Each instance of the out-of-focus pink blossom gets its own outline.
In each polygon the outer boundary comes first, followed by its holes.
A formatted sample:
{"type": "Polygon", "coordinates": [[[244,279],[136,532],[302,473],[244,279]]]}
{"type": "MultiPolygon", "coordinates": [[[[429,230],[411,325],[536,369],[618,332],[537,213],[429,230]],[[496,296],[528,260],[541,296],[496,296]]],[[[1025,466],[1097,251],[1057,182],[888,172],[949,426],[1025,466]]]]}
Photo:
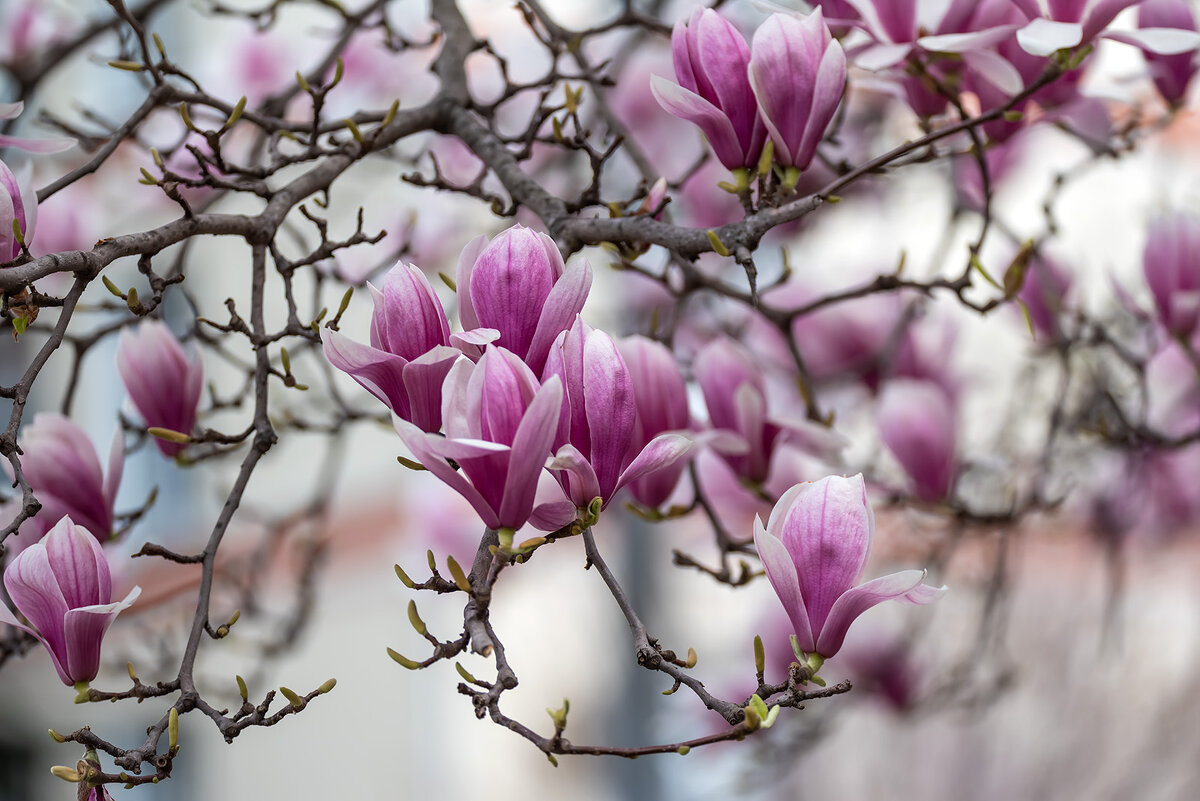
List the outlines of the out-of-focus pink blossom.
{"type": "Polygon", "coordinates": [[[1073,274],[1064,264],[1046,254],[1035,253],[1030,258],[1022,286],[1016,297],[1025,306],[1035,336],[1043,340],[1051,340],[1060,335],[1062,328],[1062,315],[1066,305],[1066,298],[1073,282],[1073,274]]]}
{"type": "Polygon", "coordinates": [[[1152,221],[1148,228],[1147,239],[1143,252],[1143,272],[1153,297],[1160,321],[1169,332],[1177,336],[1186,337],[1195,330],[1200,312],[1200,219],[1180,212],[1152,221]]]}
{"type": "MultiPolygon", "coordinates": [[[[978,160],[971,154],[964,154],[955,158],[952,162],[954,188],[958,202],[967,209],[981,213],[985,207],[983,180],[978,160]]],[[[985,150],[985,158],[991,190],[994,194],[997,190],[1020,164],[1024,155],[1024,142],[1020,139],[1010,139],[992,145],[985,150]]]]}
{"type": "Polygon", "coordinates": [[[922,501],[932,503],[944,500],[951,492],[957,471],[955,409],[942,388],[930,382],[906,379],[888,381],[880,395],[878,410],[878,421],[883,440],[910,478],[916,495],[922,501]]]}
{"type": "MultiPolygon", "coordinates": [[[[639,452],[655,437],[665,432],[687,430],[690,426],[686,384],[676,359],[669,349],[660,343],[641,336],[631,336],[620,341],[619,348],[628,369],[634,392],[636,418],[630,451],[639,452]]],[[[631,493],[640,504],[652,508],[660,506],[673,492],[687,463],[681,460],[629,483],[631,493]]]]}
{"type": "Polygon", "coordinates": [[[754,541],[767,575],[792,622],[799,649],[806,654],[815,654],[827,659],[839,652],[851,624],[866,610],[888,599],[927,605],[946,590],[924,584],[925,570],[905,570],[858,585],[869,557],[874,534],[874,515],[866,497],[865,482],[861,475],[850,478],[831,476],[813,483],[798,484],[783,495],[773,509],[766,527],[759,518],[755,520],[754,541]]]}
{"type": "Polygon", "coordinates": [[[751,58],[749,64],[749,79],[764,123],[774,144],[774,158],[781,164],[803,170],[812,161],[819,143],[840,102],[845,84],[846,66],[845,54],[825,24],[821,10],[802,18],[784,14],[774,14],[761,25],[753,37],[751,58]]]}
{"type": "Polygon", "coordinates": [[[748,77],[750,50],[740,32],[727,20],[711,9],[697,9],[686,24],[679,22],[673,30],[672,49],[677,85],[655,75],[650,84],[655,97],[665,110],[696,125],[705,135],[714,153],[724,166],[731,170],[756,164],[762,151],[766,133],[748,77]]]}
{"type": "Polygon", "coordinates": [[[479,361],[458,360],[446,378],[442,414],[445,425],[445,436],[426,432],[399,417],[395,421],[397,431],[414,456],[428,470],[468,500],[488,528],[517,530],[532,518],[539,476],[551,452],[562,412],[563,383],[554,375],[542,386],[520,357],[501,347],[489,344],[479,361]]]}
{"type": "Polygon", "coordinates": [[[1045,57],[1059,50],[1074,47],[1091,42],[1097,37],[1103,35],[1114,40],[1132,44],[1145,50],[1162,54],[1176,54],[1194,50],[1200,45],[1200,36],[1193,31],[1170,26],[1109,33],[1105,31],[1118,14],[1127,8],[1141,4],[1145,0],[1011,0],[1032,20],[1017,33],[1017,40],[1023,49],[1036,56],[1045,57]]]}
{"type": "MultiPolygon", "coordinates": [[[[203,386],[203,363],[198,356],[189,359],[181,345],[166,324],[158,320],[144,320],[135,331],[122,330],[116,360],[118,371],[134,405],[148,427],[161,428],[190,435],[194,426],[200,396],[203,386]]],[[[155,438],[155,444],[164,455],[171,459],[186,446],[182,443],[155,438]]]]}
{"type": "Polygon", "coordinates": [[[723,454],[723,458],[738,475],[753,482],[764,482],[769,474],[772,453],[783,431],[780,426],[768,420],[765,378],[752,357],[742,348],[723,336],[705,346],[696,356],[693,366],[694,374],[703,394],[713,429],[730,431],[745,441],[747,449],[743,454],[723,454]]]}
{"type": "Polygon", "coordinates": [[[29,624],[19,621],[7,606],[0,602],[0,621],[29,632],[45,646],[63,683],[69,686],[92,680],[98,674],[102,639],[118,613],[131,605],[141,592],[137,586],[120,602],[111,602],[111,579],[107,558],[94,535],[68,517],[64,517],[38,542],[18,554],[6,568],[3,577],[5,587],[17,610],[29,624]]]}
{"type": "MultiPolygon", "coordinates": [[[[106,473],[102,468],[95,448],[83,429],[68,418],[57,413],[41,412],[24,429],[19,443],[24,454],[21,460],[22,472],[43,507],[36,516],[22,524],[17,544],[35,542],[62,518],[69,516],[101,541],[108,541],[114,530],[114,504],[124,465],[123,439],[118,429],[110,449],[106,473]]],[[[14,544],[11,537],[4,545],[14,544]]],[[[6,472],[10,469],[5,461],[6,472]]]]}
{"type": "Polygon", "coordinates": [[[572,503],[579,509],[586,509],[597,497],[606,505],[619,489],[630,482],[675,464],[691,447],[691,439],[679,433],[660,434],[634,450],[634,436],[638,420],[634,386],[629,371],[614,342],[605,332],[593,329],[578,318],[571,329],[559,336],[549,354],[544,378],[560,377],[564,388],[564,407],[555,441],[557,452],[551,466],[572,503]]]}
{"type": "MultiPolygon", "coordinates": [[[[1172,107],[1180,106],[1185,97],[1188,86],[1197,70],[1195,51],[1166,55],[1147,50],[1145,56],[1154,84],[1165,101],[1172,107]]],[[[1146,0],[1138,8],[1138,26],[1143,29],[1171,29],[1197,31],[1197,24],[1192,5],[1188,0],[1146,0]]]]}
{"type": "MultiPolygon", "coordinates": [[[[31,139],[11,136],[0,134],[0,148],[10,147],[33,153],[45,154],[59,152],[70,148],[75,144],[74,140],[69,138],[39,139],[31,139]]],[[[0,120],[13,119],[21,114],[24,108],[24,103],[19,101],[14,103],[0,103],[0,120]]]]}
{"type": "Polygon", "coordinates": [[[460,320],[465,334],[455,336],[468,356],[477,356],[481,345],[492,341],[522,358],[537,375],[541,373],[551,346],[557,336],[571,326],[585,303],[591,284],[591,269],[586,260],[580,260],[567,269],[551,237],[517,225],[502,232],[489,242],[482,236],[468,244],[460,258],[456,277],[460,320]]]}
{"type": "Polygon", "coordinates": [[[11,65],[24,60],[36,60],[42,50],[73,35],[77,27],[77,18],[56,12],[46,0],[9,0],[6,4],[6,10],[0,22],[0,61],[11,65]]]}

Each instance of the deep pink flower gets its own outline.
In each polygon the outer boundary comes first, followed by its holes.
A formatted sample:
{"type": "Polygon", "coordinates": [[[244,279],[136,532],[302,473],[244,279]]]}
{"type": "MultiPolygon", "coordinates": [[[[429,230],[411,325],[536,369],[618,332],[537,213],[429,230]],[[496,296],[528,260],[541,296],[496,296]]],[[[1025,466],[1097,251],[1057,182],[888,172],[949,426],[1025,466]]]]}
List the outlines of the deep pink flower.
{"type": "MultiPolygon", "coordinates": [[[[631,450],[639,453],[655,436],[671,431],[681,431],[690,428],[686,383],[676,359],[669,349],[660,343],[641,336],[631,336],[619,341],[619,349],[628,369],[634,392],[636,415],[631,450]]],[[[629,483],[631,493],[642,506],[655,508],[664,503],[674,490],[687,463],[680,460],[667,467],[648,474],[629,483]]]]}
{"type": "Polygon", "coordinates": [[[118,429],[110,449],[106,475],[102,470],[95,447],[83,429],[66,417],[55,413],[41,412],[24,430],[19,444],[25,454],[21,457],[22,471],[43,507],[36,516],[22,525],[19,539],[34,543],[64,516],[69,516],[103,542],[112,536],[114,525],[114,502],[123,471],[124,456],[123,439],[118,429]]]}
{"type": "Polygon", "coordinates": [[[767,420],[765,378],[755,362],[745,350],[727,338],[720,338],[706,345],[696,356],[693,365],[694,374],[703,394],[713,429],[731,431],[745,440],[748,450],[743,454],[723,454],[723,458],[738,475],[751,481],[762,482],[768,477],[772,453],[781,431],[780,427],[767,420]]]}
{"type": "Polygon", "coordinates": [[[445,436],[424,432],[413,424],[398,418],[395,422],[398,433],[420,463],[470,502],[487,527],[518,529],[532,517],[539,476],[551,453],[562,409],[563,390],[561,381],[553,376],[543,387],[521,358],[501,347],[489,345],[477,364],[465,359],[457,362],[446,377],[443,405],[445,436]],[[462,469],[451,467],[450,460],[462,469]]]}
{"type": "Polygon", "coordinates": [[[459,303],[459,314],[464,333],[454,338],[468,355],[478,358],[480,344],[492,341],[523,359],[536,374],[540,374],[551,346],[558,334],[570,327],[586,300],[591,284],[591,269],[586,260],[580,260],[571,268],[566,268],[557,247],[551,238],[519,224],[500,233],[489,243],[481,236],[468,245],[460,259],[456,278],[459,303]]]}
{"type": "Polygon", "coordinates": [[[1188,336],[1193,332],[1200,317],[1200,219],[1181,213],[1177,213],[1151,222],[1148,228],[1147,239],[1143,252],[1143,270],[1146,281],[1151,291],[1160,320],[1169,333],[1179,336],[1188,336]]]}
{"type": "Polygon", "coordinates": [[[36,219],[37,201],[27,174],[20,181],[4,162],[0,160],[0,263],[11,261],[21,253],[20,242],[14,233],[14,223],[18,226],[27,245],[31,242],[36,219]]]}
{"type": "MultiPolygon", "coordinates": [[[[194,427],[198,404],[203,386],[203,364],[198,356],[189,359],[179,342],[166,324],[158,320],[144,320],[133,333],[128,329],[122,330],[116,360],[118,371],[134,405],[148,427],[162,428],[190,435],[194,427]]],[[[164,455],[171,459],[184,448],[186,444],[155,438],[155,444],[164,455]]]]}
{"type": "Polygon", "coordinates": [[[917,497],[923,501],[931,503],[945,499],[952,489],[957,471],[955,411],[950,400],[941,387],[931,382],[908,379],[898,379],[887,382],[880,397],[878,409],[879,426],[884,442],[910,477],[917,497]]]}
{"type": "Polygon", "coordinates": [[[27,548],[15,557],[5,570],[3,578],[5,587],[17,610],[29,624],[20,622],[5,605],[0,602],[0,621],[21,628],[36,637],[49,651],[61,680],[68,686],[94,679],[99,669],[101,641],[109,626],[118,613],[131,605],[140,593],[140,587],[134,587],[122,602],[111,602],[111,579],[107,559],[95,536],[65,516],[37,543],[27,548]]]}
{"type": "Polygon", "coordinates": [[[1037,56],[1048,56],[1060,49],[1071,48],[1088,43],[1101,36],[1137,46],[1145,50],[1161,54],[1177,54],[1195,50],[1200,44],[1200,36],[1193,30],[1182,29],[1172,25],[1130,31],[1106,32],[1107,28],[1119,13],[1129,7],[1141,4],[1145,0],[1011,0],[1032,20],[1017,33],[1018,43],[1028,52],[1037,56]]]}
{"type": "Polygon", "coordinates": [[[634,437],[637,415],[633,381],[615,343],[605,332],[593,329],[578,317],[572,328],[557,339],[547,360],[544,380],[559,376],[564,387],[563,411],[555,441],[557,452],[551,466],[572,503],[579,509],[586,508],[597,497],[607,504],[619,489],[631,481],[676,463],[690,448],[691,439],[679,433],[661,434],[635,450],[634,437]]]}
{"type": "MultiPolygon", "coordinates": [[[[1188,86],[1197,70],[1195,51],[1172,54],[1160,54],[1146,49],[1145,56],[1154,84],[1165,101],[1173,107],[1179,106],[1185,98],[1188,86]]],[[[1138,25],[1140,29],[1172,29],[1197,32],[1197,24],[1191,3],[1186,0],[1147,0],[1138,8],[1138,25]]]]}
{"type": "Polygon", "coordinates": [[[1057,337],[1061,330],[1061,318],[1065,307],[1066,297],[1073,283],[1073,274],[1064,264],[1044,254],[1036,253],[1031,256],[1021,289],[1016,296],[1025,306],[1035,335],[1041,339],[1048,340],[1057,337]]]}
{"type": "Polygon", "coordinates": [[[839,652],[851,623],[866,610],[888,599],[917,604],[928,604],[946,591],[922,583],[927,573],[922,570],[907,570],[858,584],[869,557],[874,534],[874,515],[866,497],[864,480],[860,475],[850,478],[831,476],[816,482],[799,484],[786,492],[776,504],[765,527],[757,517],[754,525],[754,541],[767,575],[791,620],[800,651],[828,658],[839,652]]]}
{"type": "Polygon", "coordinates": [[[672,35],[672,49],[677,85],[655,75],[651,81],[651,88],[660,105],[674,116],[690,121],[702,130],[717,158],[730,170],[756,164],[761,154],[766,134],[748,78],[750,50],[740,32],[728,21],[711,9],[696,9],[686,24],[677,22],[672,35]]]}
{"type": "Polygon", "coordinates": [[[774,157],[779,163],[803,170],[811,162],[820,141],[841,100],[846,76],[846,56],[825,25],[821,10],[817,10],[802,19],[786,14],[774,14],[758,28],[753,38],[749,77],[764,122],[774,143],[774,157]]]}
{"type": "Polygon", "coordinates": [[[442,383],[460,353],[451,347],[448,320],[438,298],[423,273],[414,265],[400,263],[387,272],[381,290],[369,285],[374,302],[369,345],[358,343],[337,332],[322,328],[325,356],[334,366],[348,374],[401,418],[414,423],[423,431],[433,432],[441,429],[442,383]]]}

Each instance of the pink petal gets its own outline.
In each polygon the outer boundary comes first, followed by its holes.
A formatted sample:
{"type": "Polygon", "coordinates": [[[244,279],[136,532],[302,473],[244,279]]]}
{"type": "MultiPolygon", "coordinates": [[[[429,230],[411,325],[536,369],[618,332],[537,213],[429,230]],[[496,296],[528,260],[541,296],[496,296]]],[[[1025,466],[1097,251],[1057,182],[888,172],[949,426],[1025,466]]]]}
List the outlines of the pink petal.
{"type": "MultiPolygon", "coordinates": [[[[796,568],[787,550],[779,539],[769,533],[764,527],[760,518],[755,516],[753,532],[754,542],[767,577],[789,616],[801,650],[810,653],[816,650],[811,626],[799,584],[796,568]]],[[[785,503],[782,497],[779,503],[785,503]]]]}
{"type": "Polygon", "coordinates": [[[551,346],[559,334],[569,328],[585,304],[592,282],[592,271],[586,259],[581,259],[564,271],[547,296],[525,358],[526,362],[535,373],[541,373],[551,346]]]}
{"type": "Polygon", "coordinates": [[[514,437],[503,501],[498,515],[503,524],[517,529],[527,521],[532,511],[541,470],[550,454],[557,425],[557,417],[561,413],[563,388],[558,378],[551,378],[537,393],[529,405],[514,437]]]}
{"type": "Polygon", "coordinates": [[[702,97],[658,76],[651,76],[651,92],[663,109],[675,116],[695,124],[705,135],[714,153],[724,166],[732,170],[745,165],[746,158],[731,121],[718,107],[702,97]]]}
{"type": "Polygon", "coordinates": [[[1038,17],[1017,32],[1017,39],[1022,49],[1033,55],[1047,57],[1061,49],[1075,47],[1083,41],[1083,27],[1080,23],[1058,22],[1038,17]]]}
{"type": "Polygon", "coordinates": [[[922,570],[906,570],[876,579],[849,590],[837,599],[820,633],[815,650],[826,658],[832,657],[841,648],[848,629],[855,619],[871,607],[888,600],[903,600],[910,603],[923,604],[933,601],[945,591],[946,587],[938,588],[922,587],[926,572],[922,570]]]}
{"type": "Polygon", "coordinates": [[[66,643],[66,665],[68,676],[62,677],[65,683],[72,684],[79,681],[90,681],[98,674],[101,644],[105,633],[119,612],[131,606],[140,594],[142,588],[135,586],[121,602],[72,609],[66,613],[64,620],[66,643]]]}

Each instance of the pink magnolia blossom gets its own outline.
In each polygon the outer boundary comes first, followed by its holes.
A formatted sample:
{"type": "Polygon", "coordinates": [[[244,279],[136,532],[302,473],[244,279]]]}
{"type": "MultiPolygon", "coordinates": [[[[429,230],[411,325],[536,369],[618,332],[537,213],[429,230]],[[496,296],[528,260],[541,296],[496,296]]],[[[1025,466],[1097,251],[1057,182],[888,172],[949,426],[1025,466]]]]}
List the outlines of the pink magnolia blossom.
{"type": "Polygon", "coordinates": [[[534,514],[534,502],[540,474],[551,453],[562,410],[563,384],[556,376],[541,386],[530,369],[517,355],[501,347],[489,344],[478,363],[459,359],[446,378],[442,415],[445,422],[445,436],[425,432],[411,423],[399,418],[394,422],[402,440],[423,466],[469,501],[486,526],[493,529],[520,529],[534,514]]]}
{"type": "Polygon", "coordinates": [[[900,69],[912,56],[919,56],[927,72],[952,91],[967,76],[993,87],[1000,93],[1014,94],[1022,88],[1015,69],[995,52],[995,46],[1011,36],[1024,20],[984,20],[976,15],[977,0],[951,0],[944,2],[929,0],[847,0],[861,15],[861,26],[872,42],[852,50],[852,59],[861,68],[876,71],[885,70],[897,75],[909,104],[919,116],[926,117],[941,113],[948,101],[924,79],[910,75],[900,69]]]}
{"type": "Polygon", "coordinates": [[[461,353],[450,346],[449,324],[442,306],[426,276],[414,265],[401,263],[393,267],[385,277],[380,290],[368,284],[374,301],[369,345],[358,343],[335,331],[322,329],[324,352],[331,364],[349,375],[401,418],[414,423],[423,431],[434,432],[442,427],[442,383],[461,353]]]}
{"type": "Polygon", "coordinates": [[[1031,256],[1022,286],[1015,297],[1025,305],[1035,336],[1043,340],[1055,339],[1061,332],[1061,320],[1067,297],[1073,282],[1073,274],[1063,263],[1044,254],[1036,253],[1031,256]]]}
{"type": "Polygon", "coordinates": [[[1143,272],[1151,292],[1160,321],[1169,332],[1177,336],[1188,336],[1195,330],[1200,314],[1200,219],[1180,212],[1151,222],[1148,228],[1147,239],[1143,252],[1143,272]]]}
{"type": "Polygon", "coordinates": [[[870,554],[875,529],[873,512],[867,500],[863,476],[849,478],[831,476],[816,482],[799,484],[786,492],[776,504],[765,527],[757,517],[754,526],[754,541],[768,578],[790,617],[800,651],[826,658],[834,656],[840,649],[850,626],[864,611],[888,599],[927,605],[946,590],[923,584],[926,570],[905,570],[858,585],[870,554]]]}
{"type": "Polygon", "coordinates": [[[751,58],[750,50],[740,32],[727,20],[711,9],[696,9],[687,23],[676,23],[672,36],[672,49],[677,85],[657,76],[652,77],[651,88],[660,105],[672,115],[690,121],[702,130],[718,160],[727,168],[732,170],[757,163],[765,141],[766,133],[748,77],[748,68],[751,58]]]}
{"type": "Polygon", "coordinates": [[[756,482],[766,481],[770,471],[770,461],[777,441],[784,432],[780,426],[768,420],[765,377],[749,353],[727,338],[719,338],[705,346],[696,356],[693,366],[694,374],[703,394],[713,429],[732,431],[745,441],[747,449],[743,454],[723,454],[723,458],[738,475],[745,479],[756,482]]]}
{"type": "Polygon", "coordinates": [[[522,358],[536,375],[541,373],[551,346],[557,336],[571,326],[586,301],[592,279],[590,266],[584,259],[567,269],[552,238],[517,224],[502,232],[489,243],[481,236],[469,244],[460,258],[456,279],[459,303],[459,314],[464,333],[454,337],[468,356],[478,357],[482,345],[492,341],[522,358]]]}
{"type": "MultiPolygon", "coordinates": [[[[199,357],[189,358],[167,325],[160,320],[145,320],[132,333],[128,328],[122,331],[116,358],[118,371],[134,405],[148,427],[161,428],[186,434],[192,434],[203,383],[203,364],[199,357]]],[[[164,456],[172,458],[184,448],[186,444],[155,438],[155,443],[164,456]]]]}
{"type": "Polygon", "coordinates": [[[888,381],[881,394],[878,407],[879,425],[884,442],[911,479],[916,495],[920,500],[931,503],[945,499],[952,490],[957,470],[955,410],[942,388],[931,382],[908,379],[888,381]]]}
{"type": "Polygon", "coordinates": [[[36,196],[26,175],[20,182],[6,164],[0,160],[0,263],[14,260],[21,252],[21,242],[15,234],[14,227],[19,228],[22,237],[27,245],[31,241],[36,217],[36,196]]]}
{"type": "MultiPolygon", "coordinates": [[[[1172,54],[1160,54],[1146,49],[1145,56],[1154,84],[1165,101],[1174,108],[1181,105],[1185,97],[1188,86],[1197,70],[1195,51],[1172,54]]],[[[1197,32],[1197,22],[1191,3],[1186,0],[1146,0],[1138,8],[1138,25],[1140,29],[1170,29],[1197,32]]]]}
{"type": "Polygon", "coordinates": [[[1118,14],[1127,8],[1140,4],[1145,0],[1011,0],[1032,20],[1017,33],[1017,39],[1023,49],[1036,56],[1048,56],[1057,51],[1088,43],[1101,36],[1137,46],[1148,51],[1166,55],[1194,51],[1200,44],[1200,34],[1174,26],[1144,27],[1138,30],[1107,33],[1106,30],[1118,14]]]}
{"type": "Polygon", "coordinates": [[[6,605],[0,602],[0,621],[27,631],[48,649],[61,680],[69,686],[95,678],[99,669],[101,642],[108,628],[119,612],[130,606],[140,593],[140,588],[135,586],[121,602],[112,602],[111,576],[107,559],[95,536],[68,516],[62,518],[41,540],[18,554],[6,568],[3,577],[5,587],[17,610],[28,624],[17,619],[6,605]]]}
{"type": "MultiPolygon", "coordinates": [[[[31,139],[0,134],[0,148],[10,147],[33,153],[45,154],[59,152],[74,146],[75,140],[68,138],[38,139],[31,139]]],[[[13,103],[0,103],[0,120],[6,120],[13,119],[20,115],[24,109],[24,103],[20,101],[13,103]]]]}
{"type": "Polygon", "coordinates": [[[69,516],[102,541],[110,539],[114,528],[114,502],[123,471],[124,459],[123,439],[118,429],[110,449],[106,474],[102,469],[96,450],[85,431],[67,417],[56,413],[40,412],[24,430],[19,444],[24,454],[21,458],[22,470],[42,508],[37,515],[22,525],[18,541],[36,542],[63,517],[69,516]]]}
{"type": "Polygon", "coordinates": [[[841,100],[846,76],[846,56],[825,25],[821,10],[817,10],[802,19],[786,14],[774,14],[758,28],[753,38],[749,77],[764,122],[774,143],[774,157],[779,163],[803,170],[812,161],[819,143],[841,100]]]}
{"type": "MultiPolygon", "coordinates": [[[[628,369],[634,392],[636,414],[631,451],[639,452],[655,437],[665,432],[687,430],[690,426],[686,384],[677,360],[668,348],[660,343],[641,336],[631,336],[619,341],[620,352],[628,369]]],[[[673,464],[629,482],[630,492],[638,502],[650,508],[657,508],[672,494],[686,465],[686,461],[680,460],[673,464]]]]}
{"type": "Polygon", "coordinates": [[[691,439],[679,433],[662,434],[634,449],[637,418],[634,384],[614,341],[605,332],[593,329],[578,317],[572,328],[557,339],[546,363],[545,379],[559,377],[565,389],[563,411],[555,441],[557,452],[551,466],[572,503],[579,509],[587,508],[596,497],[606,505],[619,489],[630,482],[676,463],[691,447],[691,439]]]}

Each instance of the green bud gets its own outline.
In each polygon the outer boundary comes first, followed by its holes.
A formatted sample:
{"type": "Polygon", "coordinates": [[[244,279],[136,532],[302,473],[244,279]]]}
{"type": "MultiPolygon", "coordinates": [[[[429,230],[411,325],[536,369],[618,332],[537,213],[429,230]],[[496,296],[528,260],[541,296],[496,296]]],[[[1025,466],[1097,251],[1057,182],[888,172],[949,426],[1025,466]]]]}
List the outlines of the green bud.
{"type": "Polygon", "coordinates": [[[336,686],[337,682],[336,678],[331,678],[320,685],[317,689],[318,692],[322,694],[327,694],[336,686]]]}
{"type": "Polygon", "coordinates": [[[119,60],[115,60],[107,62],[108,66],[125,71],[136,72],[140,72],[145,70],[145,66],[138,62],[119,60]]]}
{"type": "Polygon", "coordinates": [[[151,436],[171,442],[182,444],[190,443],[191,439],[189,435],[180,432],[158,427],[151,427],[146,430],[151,436]]]}
{"type": "Polygon", "coordinates": [[[461,663],[456,662],[455,667],[460,676],[466,681],[470,683],[477,683],[477,679],[461,665],[461,663]]]}
{"type": "Polygon", "coordinates": [[[168,743],[170,751],[174,753],[178,748],[179,722],[179,714],[177,708],[171,707],[168,714],[168,743]]]}
{"type": "Polygon", "coordinates": [[[461,565],[456,561],[452,555],[447,555],[447,566],[453,580],[457,587],[464,592],[471,593],[471,588],[468,579],[461,565]]]}
{"type": "Polygon", "coordinates": [[[765,670],[765,650],[761,636],[756,635],[754,639],[754,652],[756,675],[762,675],[765,670]]]}
{"type": "Polygon", "coordinates": [[[71,783],[77,783],[81,780],[81,776],[75,769],[65,766],[57,765],[50,768],[51,774],[58,778],[71,783]]]}
{"type": "Polygon", "coordinates": [[[713,251],[718,255],[723,257],[727,257],[731,256],[731,251],[727,248],[714,231],[710,229],[706,232],[708,240],[713,251]]]}
{"type": "Polygon", "coordinates": [[[415,588],[415,584],[400,566],[399,564],[395,564],[394,568],[397,576],[406,587],[410,589],[415,588]]]}
{"type": "Polygon", "coordinates": [[[427,632],[427,626],[421,618],[414,600],[410,600],[407,609],[408,616],[410,623],[419,635],[425,636],[427,632]]]}
{"type": "Polygon", "coordinates": [[[240,696],[244,702],[248,699],[248,689],[245,680],[239,675],[234,675],[239,689],[240,696]]]}
{"type": "Polygon", "coordinates": [[[48,731],[49,736],[56,742],[61,744],[66,742],[66,738],[51,727],[48,731]]]}
{"type": "Polygon", "coordinates": [[[405,657],[389,647],[387,650],[389,657],[406,669],[411,670],[421,669],[421,664],[405,657]]]}
{"type": "Polygon", "coordinates": [[[302,709],[305,705],[304,700],[296,693],[290,689],[284,686],[280,686],[280,691],[289,702],[291,706],[297,709],[302,709]]]}

